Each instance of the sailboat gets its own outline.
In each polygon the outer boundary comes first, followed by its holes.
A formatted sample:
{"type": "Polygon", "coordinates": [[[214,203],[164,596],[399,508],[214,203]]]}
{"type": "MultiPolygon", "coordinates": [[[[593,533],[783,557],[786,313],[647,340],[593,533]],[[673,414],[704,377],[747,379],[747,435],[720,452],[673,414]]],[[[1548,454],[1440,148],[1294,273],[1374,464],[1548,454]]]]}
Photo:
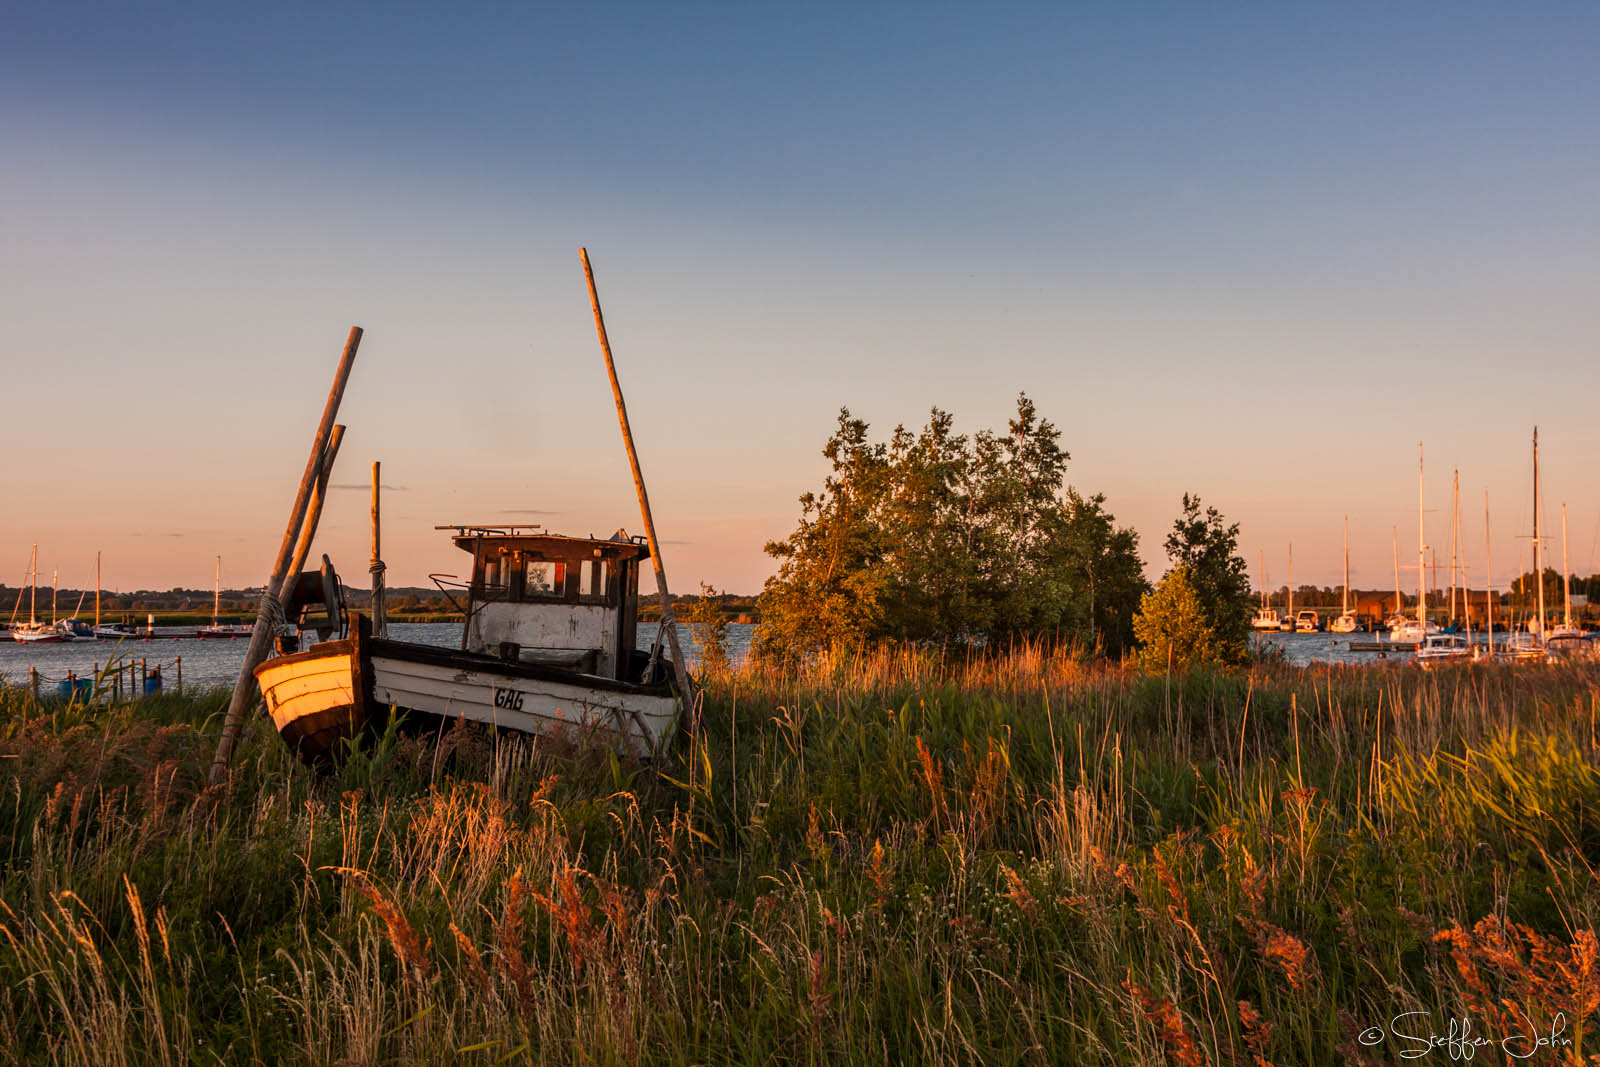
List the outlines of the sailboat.
{"type": "Polygon", "coordinates": [[[1408,618],[1391,627],[1390,641],[1413,643],[1420,646],[1430,633],[1438,633],[1438,627],[1427,620],[1426,553],[1424,514],[1423,447],[1419,441],[1419,517],[1418,592],[1417,617],[1413,620],[1408,618]]]}
{"type": "Polygon", "coordinates": [[[1266,588],[1266,574],[1264,564],[1264,550],[1260,555],[1260,566],[1261,586],[1260,595],[1261,603],[1260,607],[1254,616],[1251,625],[1253,630],[1262,631],[1278,631],[1280,627],[1280,618],[1277,609],[1268,605],[1268,596],[1266,588]]]}
{"type": "Polygon", "coordinates": [[[1404,612],[1402,595],[1399,576],[1397,526],[1392,528],[1392,544],[1394,567],[1395,606],[1393,611],[1384,621],[1384,628],[1390,632],[1390,639],[1393,640],[1393,632],[1407,624],[1407,619],[1404,612]]]}
{"type": "Polygon", "coordinates": [[[1355,632],[1359,625],[1356,615],[1350,610],[1349,599],[1348,517],[1344,518],[1344,581],[1341,591],[1341,614],[1329,624],[1329,631],[1336,633],[1348,633],[1355,632]]]}
{"type": "Polygon", "coordinates": [[[63,641],[75,642],[96,640],[98,636],[95,626],[85,621],[79,617],[87,596],[87,589],[81,591],[79,601],[70,617],[61,620],[55,624],[61,632],[63,641]]]}
{"type": "Polygon", "coordinates": [[[134,632],[131,624],[117,624],[101,623],[101,594],[102,588],[101,565],[101,553],[97,551],[95,580],[96,586],[95,615],[94,633],[98,639],[120,640],[131,636],[134,632]]]}
{"type": "Polygon", "coordinates": [[[1293,554],[1291,541],[1288,548],[1288,571],[1287,600],[1286,612],[1280,623],[1280,630],[1286,632],[1293,632],[1295,627],[1293,571],[1293,554]]]}
{"type": "Polygon", "coordinates": [[[1506,655],[1513,660],[1525,662],[1545,662],[1548,658],[1548,650],[1546,646],[1542,543],[1540,523],[1540,491],[1538,433],[1536,426],[1533,432],[1533,531],[1532,544],[1534,563],[1533,575],[1537,589],[1537,615],[1529,621],[1527,632],[1510,634],[1504,646],[1506,655]]]}
{"type": "Polygon", "coordinates": [[[1570,652],[1589,648],[1590,634],[1572,622],[1570,583],[1570,565],[1568,555],[1568,545],[1566,503],[1562,503],[1563,607],[1563,620],[1561,624],[1551,629],[1546,639],[1554,651],[1570,652]]]}
{"type": "Polygon", "coordinates": [[[221,558],[219,554],[216,558],[216,571],[214,587],[214,605],[212,623],[208,626],[200,627],[195,635],[200,638],[248,638],[253,634],[254,625],[232,624],[219,624],[220,606],[220,586],[221,558]]]}
{"type": "Polygon", "coordinates": [[[30,560],[30,615],[29,622],[12,628],[10,632],[14,641],[28,643],[45,643],[62,641],[62,633],[53,623],[47,624],[38,621],[36,611],[37,581],[37,545],[34,544],[30,560]]]}

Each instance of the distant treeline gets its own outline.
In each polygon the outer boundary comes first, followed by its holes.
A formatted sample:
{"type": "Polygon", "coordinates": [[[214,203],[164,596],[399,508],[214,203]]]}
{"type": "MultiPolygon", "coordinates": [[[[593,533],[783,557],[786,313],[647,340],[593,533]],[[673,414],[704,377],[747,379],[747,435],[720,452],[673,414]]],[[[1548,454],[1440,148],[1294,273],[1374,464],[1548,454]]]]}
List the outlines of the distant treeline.
{"type": "MultiPolygon", "coordinates": [[[[1515,577],[1509,584],[1496,584],[1496,604],[1519,607],[1531,607],[1537,602],[1538,586],[1533,571],[1515,577]]],[[[1341,587],[1305,584],[1295,588],[1294,601],[1297,608],[1339,608],[1342,596],[1341,587]]],[[[1589,601],[1600,598],[1600,573],[1584,578],[1575,576],[1570,579],[1570,591],[1573,597],[1589,601]]],[[[1553,568],[1546,568],[1544,574],[1545,599],[1547,608],[1560,606],[1563,593],[1562,575],[1553,568]]],[[[1350,599],[1353,603],[1382,599],[1393,600],[1395,590],[1391,587],[1351,588],[1350,599]]],[[[1441,576],[1443,584],[1429,589],[1429,605],[1436,607],[1447,605],[1450,594],[1448,580],[1441,576]]],[[[1267,593],[1269,606],[1286,607],[1288,586],[1280,585],[1267,593]]],[[[1413,577],[1411,587],[1401,590],[1403,603],[1414,606],[1417,601],[1413,577]]],[[[1480,584],[1468,587],[1467,592],[1474,602],[1481,603],[1486,591],[1480,584]]]]}
{"type": "MultiPolygon", "coordinates": [[[[175,588],[170,590],[104,591],[100,593],[101,617],[135,616],[142,623],[146,615],[211,617],[214,600],[212,590],[175,588]]],[[[459,617],[459,611],[447,596],[436,588],[392,587],[386,590],[386,612],[389,619],[424,618],[430,620],[459,617]]],[[[756,597],[752,595],[717,594],[709,598],[696,595],[671,597],[675,615],[685,617],[702,601],[708,599],[731,621],[757,621],[756,597]]],[[[224,590],[221,594],[219,615],[225,619],[254,618],[259,600],[260,590],[224,590]]],[[[93,614],[96,591],[64,588],[54,590],[56,613],[61,616],[74,614],[82,603],[81,614],[93,614]]],[[[15,615],[26,619],[29,611],[30,589],[0,585],[0,623],[15,615]]],[[[366,611],[370,600],[370,588],[345,586],[348,606],[366,611]]],[[[651,620],[660,617],[659,600],[651,593],[640,597],[640,619],[651,620]]],[[[36,612],[48,616],[51,610],[52,589],[41,585],[35,596],[36,612]]]]}

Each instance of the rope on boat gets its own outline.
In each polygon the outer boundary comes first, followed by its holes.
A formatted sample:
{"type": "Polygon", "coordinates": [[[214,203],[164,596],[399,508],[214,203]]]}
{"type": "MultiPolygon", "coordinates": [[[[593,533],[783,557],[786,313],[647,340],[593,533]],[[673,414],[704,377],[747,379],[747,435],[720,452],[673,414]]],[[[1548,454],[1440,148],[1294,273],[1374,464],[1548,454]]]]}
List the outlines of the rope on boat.
{"type": "Polygon", "coordinates": [[[274,596],[269,593],[264,593],[261,602],[260,613],[267,621],[269,631],[275,635],[282,634],[289,626],[281,602],[274,596]]]}

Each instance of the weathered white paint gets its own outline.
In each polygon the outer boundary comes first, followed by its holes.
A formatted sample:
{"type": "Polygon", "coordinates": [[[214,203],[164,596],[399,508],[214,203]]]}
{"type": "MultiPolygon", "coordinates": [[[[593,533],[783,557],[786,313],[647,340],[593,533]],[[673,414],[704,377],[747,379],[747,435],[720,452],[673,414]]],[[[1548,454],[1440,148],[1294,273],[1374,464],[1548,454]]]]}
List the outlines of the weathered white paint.
{"type": "Polygon", "coordinates": [[[512,603],[483,604],[473,616],[469,625],[467,645],[468,650],[493,653],[503,641],[514,643],[528,650],[598,650],[603,660],[611,660],[614,656],[616,612],[603,605],[512,603]]]}
{"type": "Polygon", "coordinates": [[[676,698],[592,689],[580,685],[504,676],[489,671],[467,670],[373,655],[374,696],[378,703],[480,722],[533,734],[563,725],[575,728],[598,727],[618,736],[638,754],[651,753],[672,724],[676,711],[676,698]],[[501,707],[495,702],[499,690],[501,707]]]}

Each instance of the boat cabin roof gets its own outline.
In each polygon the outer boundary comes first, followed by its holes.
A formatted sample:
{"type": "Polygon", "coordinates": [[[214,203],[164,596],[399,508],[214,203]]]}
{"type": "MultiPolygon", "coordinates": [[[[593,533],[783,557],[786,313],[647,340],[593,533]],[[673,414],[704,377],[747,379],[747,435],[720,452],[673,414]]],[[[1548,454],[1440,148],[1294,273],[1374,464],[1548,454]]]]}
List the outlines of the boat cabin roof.
{"type": "Polygon", "coordinates": [[[576,537],[546,532],[535,526],[497,526],[450,524],[435,528],[443,530],[455,530],[452,539],[458,548],[473,554],[515,552],[539,558],[566,559],[599,558],[617,560],[641,560],[649,557],[649,549],[643,537],[629,535],[621,528],[610,538],[576,537]]]}

